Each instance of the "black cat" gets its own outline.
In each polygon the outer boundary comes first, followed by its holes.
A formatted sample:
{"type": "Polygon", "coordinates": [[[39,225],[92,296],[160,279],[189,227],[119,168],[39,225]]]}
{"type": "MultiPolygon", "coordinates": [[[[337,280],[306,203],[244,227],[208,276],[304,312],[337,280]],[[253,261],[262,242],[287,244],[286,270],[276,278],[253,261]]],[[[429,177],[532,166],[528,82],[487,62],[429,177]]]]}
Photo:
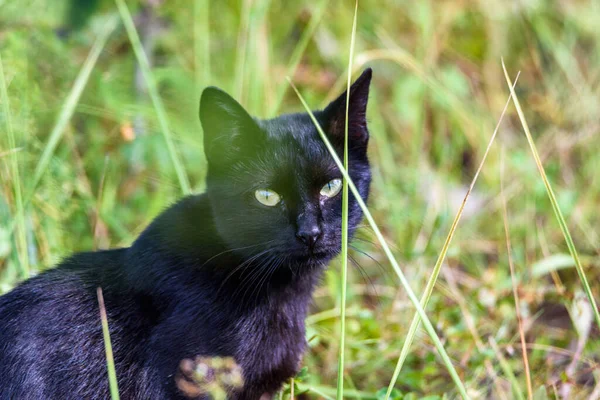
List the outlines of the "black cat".
{"type": "MultiPolygon", "coordinates": [[[[233,98],[217,88],[206,88],[200,101],[200,117],[204,132],[204,145],[209,167],[206,193],[185,198],[158,216],[129,248],[76,254],[53,269],[30,279],[0,298],[0,399],[104,399],[110,397],[96,289],[103,288],[121,399],[174,399],[185,398],[176,384],[180,362],[198,355],[232,357],[243,372],[244,387],[230,394],[230,398],[249,399],[269,398],[297,371],[306,346],[304,322],[313,290],[327,264],[341,249],[341,174],[321,139],[308,114],[291,114],[268,120],[253,119],[233,98]]],[[[349,115],[349,172],[364,200],[368,197],[370,179],[366,110],[371,74],[368,68],[351,87],[349,115]]],[[[343,151],[346,93],[315,115],[341,157],[343,151]]],[[[349,229],[352,234],[363,215],[352,194],[349,199],[349,229]]]]}

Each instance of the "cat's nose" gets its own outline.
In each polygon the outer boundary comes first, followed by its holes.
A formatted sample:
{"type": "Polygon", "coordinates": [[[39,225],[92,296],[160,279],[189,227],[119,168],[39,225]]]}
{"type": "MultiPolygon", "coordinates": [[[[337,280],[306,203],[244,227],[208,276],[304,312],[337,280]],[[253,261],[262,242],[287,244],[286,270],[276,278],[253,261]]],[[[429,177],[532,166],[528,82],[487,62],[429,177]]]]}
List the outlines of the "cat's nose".
{"type": "Polygon", "coordinates": [[[308,246],[309,248],[313,248],[322,235],[321,229],[315,225],[314,226],[307,228],[299,230],[296,235],[298,239],[308,246]]]}

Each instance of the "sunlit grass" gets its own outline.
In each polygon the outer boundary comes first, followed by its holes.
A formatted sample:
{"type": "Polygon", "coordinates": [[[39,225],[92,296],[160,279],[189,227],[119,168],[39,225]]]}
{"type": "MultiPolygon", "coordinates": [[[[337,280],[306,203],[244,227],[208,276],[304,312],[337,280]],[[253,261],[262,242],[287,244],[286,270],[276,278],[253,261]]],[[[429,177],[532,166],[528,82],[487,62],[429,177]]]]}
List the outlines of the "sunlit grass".
{"type": "MultiPolygon", "coordinates": [[[[348,258],[348,181],[344,178],[342,181],[342,220],[341,262],[342,260],[340,283],[341,290],[340,311],[340,339],[338,361],[337,392],[336,398],[339,400],[343,399],[344,393],[345,344],[346,330],[346,309],[348,258]]],[[[352,77],[351,75],[356,33],[358,6],[358,0],[356,0],[351,34],[349,62],[347,79],[344,134],[343,163],[345,169],[348,170],[348,136],[349,122],[350,90],[352,82],[352,77]]]]}
{"type": "MultiPolygon", "coordinates": [[[[515,302],[515,313],[517,320],[524,366],[526,377],[526,385],[529,400],[533,399],[533,390],[531,380],[531,374],[527,352],[526,341],[520,307],[520,302],[518,292],[516,275],[512,255],[512,247],[510,237],[509,222],[506,200],[504,192],[504,151],[502,152],[501,167],[501,174],[500,178],[502,203],[503,207],[502,212],[506,242],[507,254],[510,271],[514,302],[515,302]]],[[[518,79],[515,79],[515,86],[518,79]]]]}
{"type": "Polygon", "coordinates": [[[130,12],[124,0],[115,0],[123,23],[127,31],[128,36],[132,46],[148,89],[149,94],[155,109],[160,126],[167,148],[169,156],[175,170],[181,190],[185,194],[189,194],[191,189],[188,177],[182,162],[176,150],[168,120],[168,116],[162,101],[151,70],[147,55],[145,53],[130,12]]]}
{"type": "Polygon", "coordinates": [[[93,45],[76,79],[73,84],[72,88],[62,107],[57,119],[35,169],[33,173],[33,177],[29,180],[27,196],[25,199],[25,208],[31,200],[42,177],[47,170],[49,164],[75,110],[84,89],[87,83],[99,57],[110,35],[116,26],[116,19],[110,18],[104,25],[93,45]]]}
{"type": "MultiPolygon", "coordinates": [[[[510,53],[510,64],[523,72],[516,90],[535,136],[535,144],[591,289],[597,295],[599,254],[597,200],[600,194],[597,106],[600,37],[596,31],[597,14],[586,2],[516,4],[449,1],[405,3],[360,0],[351,75],[368,65],[376,69],[369,100],[370,156],[373,176],[369,209],[420,300],[431,290],[426,310],[470,393],[514,398],[513,385],[519,385],[525,398],[526,371],[509,265],[514,264],[534,398],[543,390],[561,392],[561,376],[568,375],[573,397],[589,399],[600,377],[592,376],[600,346],[593,328],[581,358],[567,347],[579,337],[567,312],[557,317],[564,328],[556,329],[548,320],[548,311],[568,307],[576,287],[583,286],[575,258],[563,248],[563,226],[554,222],[552,204],[516,118],[505,121],[465,206],[441,267],[442,280],[432,278],[450,228],[489,141],[489,128],[507,99],[499,56],[510,53]],[[499,142],[506,148],[504,193],[512,252],[507,253],[499,175],[499,142]],[[494,337],[504,366],[487,339],[494,337]],[[492,305],[483,304],[482,292],[495,299],[492,305]]],[[[142,100],[134,76],[140,65],[128,31],[118,29],[107,39],[71,112],[67,113],[75,83],[109,16],[119,15],[115,3],[106,2],[80,30],[66,37],[55,33],[63,27],[63,9],[48,0],[39,0],[35,7],[5,0],[0,10],[0,47],[8,98],[0,97],[0,294],[22,280],[26,256],[33,273],[46,269],[73,252],[90,250],[97,244],[112,247],[128,246],[152,219],[183,192],[153,100],[142,100]],[[149,129],[129,143],[119,132],[133,117],[143,116],[149,129]],[[21,207],[14,183],[21,185],[21,207]],[[9,122],[17,148],[10,144],[9,122]],[[14,155],[20,181],[15,183],[14,155]],[[37,171],[41,177],[30,191],[37,171]]],[[[218,2],[195,0],[184,7],[181,2],[126,3],[134,23],[147,10],[161,22],[147,54],[153,61],[151,72],[176,150],[195,191],[202,191],[206,172],[197,110],[201,89],[216,84],[231,93],[257,118],[303,110],[284,78],[290,75],[309,104],[324,106],[348,86],[348,34],[354,13],[354,2],[284,2],[277,0],[218,2]],[[245,41],[243,64],[241,57],[239,40],[245,41]]],[[[345,319],[344,398],[382,399],[404,348],[393,396],[456,395],[454,386],[431,342],[418,327],[410,339],[414,312],[404,291],[379,265],[387,258],[368,227],[360,227],[348,253],[364,268],[365,277],[348,268],[345,319]],[[369,254],[355,253],[353,246],[369,254]]],[[[307,388],[315,398],[335,398],[340,338],[340,262],[317,289],[307,322],[309,349],[302,360],[307,374],[296,378],[296,395],[307,388]]],[[[138,25],[141,42],[149,38],[138,25]]]]}
{"type": "Polygon", "coordinates": [[[18,152],[16,151],[16,144],[15,137],[11,120],[11,112],[7,87],[2,60],[0,56],[0,99],[2,103],[3,111],[5,118],[6,127],[5,127],[8,139],[8,148],[11,152],[10,157],[10,164],[16,208],[16,235],[19,247],[18,251],[22,278],[28,278],[30,273],[29,258],[27,244],[25,216],[24,211],[21,177],[19,170],[18,152]]]}
{"type": "Polygon", "coordinates": [[[420,317],[427,332],[434,344],[461,396],[465,399],[469,398],[465,388],[434,328],[405,277],[384,238],[362,198],[343,165],[312,112],[310,108],[291,80],[289,81],[306,111],[310,116],[321,137],[347,183],[375,234],[378,240],[409,298],[420,317]]]}
{"type": "MultiPolygon", "coordinates": [[[[466,204],[484,164],[493,143],[510,102],[510,96],[504,107],[476,172],[451,225],[448,235],[447,235],[441,251],[433,268],[432,273],[428,281],[421,299],[421,304],[424,310],[426,308],[436,283],[444,261],[466,204]]],[[[415,313],[402,348],[401,353],[386,393],[386,399],[389,399],[397,380],[403,365],[409,353],[411,345],[420,323],[419,313],[415,313]]],[[[518,79],[519,73],[515,79],[515,84],[518,79]]]]}
{"type": "Polygon", "coordinates": [[[211,81],[211,64],[210,47],[210,0],[194,0],[194,38],[195,74],[196,92],[200,94],[203,84],[211,81]]]}
{"type": "Polygon", "coordinates": [[[510,89],[512,98],[516,108],[528,142],[537,167],[542,179],[556,217],[564,237],[570,253],[575,263],[575,267],[591,306],[598,326],[600,329],[600,313],[578,254],[567,224],[564,218],[555,195],[544,168],[531,134],[519,101],[517,97],[512,83],[509,77],[503,59],[502,65],[507,83],[510,89]]]}
{"type": "Polygon", "coordinates": [[[493,337],[489,337],[488,341],[491,347],[495,354],[498,361],[503,372],[505,377],[509,380],[512,388],[512,392],[515,398],[519,400],[525,400],[525,397],[511,365],[506,359],[502,353],[493,337]]]}
{"type": "MultiPolygon", "coordinates": [[[[310,22],[307,27],[303,32],[301,37],[295,47],[286,68],[285,76],[293,76],[309,43],[314,37],[315,32],[320,23],[329,3],[330,0],[320,0],[311,16],[310,22]]],[[[276,96],[272,108],[269,113],[269,117],[274,117],[279,111],[284,100],[288,85],[284,84],[280,84],[278,89],[276,92],[276,96]]],[[[351,75],[350,70],[347,75],[351,75]]]]}

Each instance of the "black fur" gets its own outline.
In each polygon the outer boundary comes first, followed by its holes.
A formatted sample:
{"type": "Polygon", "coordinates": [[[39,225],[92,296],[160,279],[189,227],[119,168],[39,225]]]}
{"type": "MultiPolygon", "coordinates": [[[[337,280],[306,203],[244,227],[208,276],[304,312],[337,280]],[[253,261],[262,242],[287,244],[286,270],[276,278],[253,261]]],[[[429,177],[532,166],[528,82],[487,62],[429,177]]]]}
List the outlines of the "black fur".
{"type": "MultiPolygon", "coordinates": [[[[0,299],[0,399],[96,399],[109,397],[104,349],[96,293],[97,286],[104,291],[121,399],[182,399],[175,382],[180,360],[197,356],[232,356],[242,369],[245,381],[243,390],[230,394],[232,398],[255,399],[275,393],[298,369],[305,346],[304,322],[313,290],[326,264],[339,252],[341,237],[341,194],[326,200],[318,192],[329,180],[342,177],[307,114],[284,115],[271,120],[253,120],[237,102],[217,88],[207,88],[202,95],[200,113],[209,168],[206,194],[187,197],[158,216],[129,248],[73,255],[59,266],[25,282],[0,299]],[[257,188],[271,188],[281,195],[283,201],[273,208],[262,205],[253,197],[257,188]],[[300,231],[321,230],[320,239],[311,248],[297,237],[300,231]]],[[[371,73],[370,68],[351,86],[349,172],[365,201],[369,193],[370,171],[366,153],[368,138],[365,116],[371,73]]],[[[314,113],[341,155],[344,131],[345,94],[322,111],[314,113]]],[[[353,196],[349,197],[349,225],[352,233],[363,216],[353,196]]]]}

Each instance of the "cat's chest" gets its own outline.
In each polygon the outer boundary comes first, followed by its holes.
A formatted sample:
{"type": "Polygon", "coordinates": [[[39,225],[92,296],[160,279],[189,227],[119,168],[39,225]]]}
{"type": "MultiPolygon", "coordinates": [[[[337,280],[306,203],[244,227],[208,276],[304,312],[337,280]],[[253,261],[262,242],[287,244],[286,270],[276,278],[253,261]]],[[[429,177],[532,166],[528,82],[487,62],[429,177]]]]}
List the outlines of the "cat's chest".
{"type": "Polygon", "coordinates": [[[267,304],[254,310],[251,314],[240,320],[236,329],[238,337],[235,359],[243,369],[246,379],[255,380],[284,380],[294,375],[297,370],[306,346],[304,320],[306,316],[306,304],[300,304],[292,302],[286,302],[275,304],[267,304]]]}

